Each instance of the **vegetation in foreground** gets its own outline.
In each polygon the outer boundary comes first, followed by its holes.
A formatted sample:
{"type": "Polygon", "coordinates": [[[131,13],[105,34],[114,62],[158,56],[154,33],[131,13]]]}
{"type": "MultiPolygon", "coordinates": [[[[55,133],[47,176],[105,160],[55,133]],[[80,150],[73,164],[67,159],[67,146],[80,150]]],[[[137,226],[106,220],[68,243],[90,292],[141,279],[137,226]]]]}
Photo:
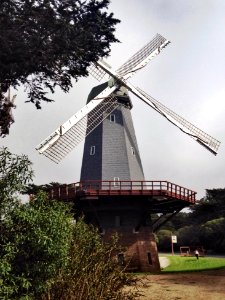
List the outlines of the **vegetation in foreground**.
{"type": "Polygon", "coordinates": [[[4,147],[0,152],[0,272],[0,299],[11,300],[52,299],[56,300],[71,299],[99,300],[112,299],[116,300],[125,299],[134,299],[135,294],[130,291],[125,291],[124,287],[135,283],[134,276],[124,273],[112,257],[112,253],[119,251],[116,237],[110,244],[103,244],[97,231],[84,223],[82,219],[75,223],[67,205],[54,201],[48,201],[45,193],[40,192],[28,203],[22,204],[16,196],[17,192],[22,192],[26,183],[32,180],[32,174],[31,164],[26,156],[13,155],[4,147]]]}
{"type": "Polygon", "coordinates": [[[162,272],[191,272],[195,271],[212,270],[225,268],[225,259],[221,258],[204,257],[200,257],[197,261],[196,257],[183,257],[175,255],[173,256],[166,256],[169,260],[170,261],[170,265],[168,267],[164,268],[162,272]]]}

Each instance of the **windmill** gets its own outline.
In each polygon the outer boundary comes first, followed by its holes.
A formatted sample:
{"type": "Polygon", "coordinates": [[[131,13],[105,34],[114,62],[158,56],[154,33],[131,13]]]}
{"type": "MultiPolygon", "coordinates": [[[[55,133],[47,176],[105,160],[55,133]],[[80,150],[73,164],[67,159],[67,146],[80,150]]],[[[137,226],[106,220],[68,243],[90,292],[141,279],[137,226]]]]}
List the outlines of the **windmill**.
{"type": "MultiPolygon", "coordinates": [[[[58,163],[85,138],[84,152],[81,173],[81,180],[74,191],[74,195],[78,209],[85,214],[87,221],[99,227],[103,235],[104,240],[108,239],[113,232],[118,232],[123,236],[122,244],[127,247],[133,266],[142,271],[159,270],[159,264],[153,232],[165,221],[160,222],[161,215],[154,223],[151,219],[151,213],[161,213],[169,216],[166,220],[178,212],[183,208],[195,202],[195,192],[165,181],[145,181],[140,157],[130,112],[132,105],[128,92],[133,94],[161,115],[212,153],[216,155],[220,142],[192,124],[140,89],[133,86],[128,80],[138,71],[146,66],[148,62],[160,53],[170,42],[158,33],[152,40],[134,55],[115,72],[108,64],[101,60],[90,68],[90,73],[97,79],[104,82],[92,89],[86,105],[66,122],[59,127],[36,148],[43,155],[58,163]],[[109,80],[104,80],[109,74],[109,80]]],[[[120,253],[119,260],[123,262],[124,256],[120,253]]]]}

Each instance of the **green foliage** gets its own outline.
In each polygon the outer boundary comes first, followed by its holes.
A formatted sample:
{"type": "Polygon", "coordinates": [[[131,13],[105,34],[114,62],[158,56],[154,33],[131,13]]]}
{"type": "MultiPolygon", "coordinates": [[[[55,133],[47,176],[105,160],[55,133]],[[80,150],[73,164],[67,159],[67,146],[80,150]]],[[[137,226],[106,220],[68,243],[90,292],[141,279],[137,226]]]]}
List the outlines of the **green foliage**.
{"type": "MultiPolygon", "coordinates": [[[[178,242],[177,246],[203,246],[207,250],[212,250],[210,251],[225,253],[225,240],[224,236],[225,228],[225,189],[214,189],[210,190],[206,190],[206,195],[204,198],[197,202],[197,204],[190,207],[190,213],[180,213],[170,220],[169,224],[164,225],[162,229],[168,229],[172,231],[177,231],[178,238],[178,242]]],[[[159,245],[159,250],[168,250],[162,241],[159,245]]]]}
{"type": "Polygon", "coordinates": [[[157,232],[158,247],[159,251],[166,251],[171,250],[171,239],[172,231],[166,229],[162,229],[157,232]]]}
{"type": "Polygon", "coordinates": [[[200,226],[196,225],[191,225],[189,226],[185,226],[178,230],[178,242],[180,246],[197,246],[202,245],[201,241],[200,240],[200,236],[201,230],[200,226]]]}
{"type": "Polygon", "coordinates": [[[117,261],[111,257],[122,250],[117,245],[117,239],[115,236],[109,244],[103,244],[101,238],[96,230],[88,226],[81,220],[79,220],[74,227],[72,244],[70,250],[70,262],[66,269],[62,270],[58,279],[52,287],[48,294],[51,299],[70,299],[91,300],[120,299],[133,299],[134,295],[132,292],[124,291],[124,286],[134,284],[135,282],[133,276],[124,272],[118,265],[117,261]]]}
{"type": "Polygon", "coordinates": [[[220,258],[204,257],[200,257],[198,261],[195,257],[182,257],[178,256],[174,255],[176,256],[167,256],[170,262],[170,265],[163,269],[163,272],[187,272],[200,271],[214,269],[218,269],[225,268],[225,259],[220,258]]]}
{"type": "Polygon", "coordinates": [[[44,191],[48,192],[52,189],[60,187],[64,187],[68,185],[67,184],[63,184],[56,182],[52,182],[48,184],[38,185],[37,185],[33,183],[26,185],[26,187],[24,189],[23,194],[31,195],[32,194],[36,194],[40,191],[44,191]]]}
{"type": "Polygon", "coordinates": [[[198,224],[202,224],[210,220],[219,218],[220,217],[225,217],[225,189],[213,189],[211,190],[206,190],[206,195],[207,196],[202,199],[195,205],[191,207],[192,215],[191,213],[193,222],[194,222],[198,224]]]}
{"type": "MultiPolygon", "coordinates": [[[[41,101],[53,101],[46,96],[47,91],[54,93],[56,86],[60,87],[64,92],[68,92],[72,85],[72,79],[77,80],[79,77],[88,75],[87,68],[91,62],[96,62],[100,57],[104,57],[109,54],[111,42],[118,42],[114,35],[116,24],[120,21],[113,17],[113,13],[107,13],[109,0],[89,0],[85,1],[75,0],[5,0],[1,0],[0,12],[0,114],[5,111],[4,104],[7,104],[7,100],[4,95],[11,85],[16,88],[23,83],[28,94],[29,102],[34,103],[39,110],[41,101]]],[[[0,122],[0,129],[5,127],[0,122]]]]}
{"type": "Polygon", "coordinates": [[[186,226],[191,225],[190,214],[191,213],[181,212],[177,214],[170,220],[171,222],[171,228],[172,226],[173,230],[177,230],[181,228],[182,227],[186,226]]]}
{"type": "Polygon", "coordinates": [[[31,181],[33,176],[33,172],[31,167],[32,163],[29,160],[27,156],[23,155],[17,155],[10,153],[9,149],[2,147],[4,148],[0,148],[0,200],[1,198],[0,205],[0,216],[1,218],[6,208],[12,207],[13,203],[15,200],[15,194],[23,192],[27,183],[31,181]]]}
{"type": "Polygon", "coordinates": [[[22,299],[22,296],[32,300],[34,296],[41,294],[49,288],[61,268],[65,268],[68,263],[68,253],[72,236],[72,218],[68,213],[68,209],[64,204],[53,201],[47,201],[45,193],[39,193],[30,203],[22,205],[17,204],[7,217],[2,220],[1,225],[0,250],[0,266],[1,282],[0,299],[22,299]]]}
{"type": "Polygon", "coordinates": [[[224,252],[225,250],[225,238],[224,234],[225,230],[225,217],[220,217],[222,218],[215,219],[208,221],[201,226],[201,238],[203,242],[204,240],[204,246],[208,249],[212,249],[217,252],[224,252]]]}
{"type": "MultiPolygon", "coordinates": [[[[40,191],[35,195],[29,203],[21,204],[15,197],[15,193],[25,191],[28,187],[24,185],[32,178],[31,164],[26,156],[13,155],[5,147],[1,152],[1,161],[0,165],[1,175],[0,187],[1,203],[0,236],[0,299],[7,300],[56,299],[83,299],[87,300],[124,299],[134,299],[135,293],[124,291],[124,287],[135,283],[133,277],[122,271],[112,256],[122,250],[117,245],[117,240],[115,237],[110,244],[103,244],[97,231],[89,227],[81,220],[74,224],[74,220],[70,214],[68,206],[60,202],[49,200],[44,192],[40,191]]],[[[59,184],[53,183],[49,186],[54,186],[59,184]]]]}

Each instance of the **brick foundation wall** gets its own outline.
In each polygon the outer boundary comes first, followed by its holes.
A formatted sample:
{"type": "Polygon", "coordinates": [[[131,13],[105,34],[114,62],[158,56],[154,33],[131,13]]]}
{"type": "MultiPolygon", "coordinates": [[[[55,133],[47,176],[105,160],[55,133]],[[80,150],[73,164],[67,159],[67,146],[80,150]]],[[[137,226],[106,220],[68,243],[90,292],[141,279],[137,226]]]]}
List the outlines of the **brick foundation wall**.
{"type": "Polygon", "coordinates": [[[149,272],[160,272],[160,267],[157,248],[154,235],[150,226],[140,228],[139,232],[133,232],[133,227],[126,228],[112,229],[108,229],[104,230],[103,239],[105,242],[109,241],[112,235],[116,233],[119,235],[119,244],[127,250],[124,253],[125,262],[129,264],[128,270],[134,271],[149,272]]]}
{"type": "Polygon", "coordinates": [[[102,237],[105,242],[109,241],[113,234],[117,233],[119,237],[119,244],[127,250],[123,252],[126,263],[130,261],[129,268],[134,271],[149,272],[156,272],[160,271],[157,247],[151,224],[151,214],[150,212],[151,202],[143,201],[139,198],[133,200],[128,197],[127,199],[113,198],[107,197],[107,199],[99,200],[81,200],[77,209],[83,216],[84,214],[86,222],[98,227],[102,232],[102,237]]]}

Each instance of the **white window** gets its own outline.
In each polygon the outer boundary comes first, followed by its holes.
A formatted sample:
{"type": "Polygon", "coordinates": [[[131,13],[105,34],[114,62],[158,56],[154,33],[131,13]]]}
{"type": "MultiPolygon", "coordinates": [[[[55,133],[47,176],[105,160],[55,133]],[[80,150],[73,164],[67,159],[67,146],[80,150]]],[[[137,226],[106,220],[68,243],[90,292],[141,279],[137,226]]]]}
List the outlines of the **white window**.
{"type": "Polygon", "coordinates": [[[90,155],[95,155],[95,146],[91,146],[90,151],[90,155]]]}
{"type": "Polygon", "coordinates": [[[131,151],[132,155],[135,155],[135,150],[132,146],[131,148],[131,151]]]}
{"type": "Polygon", "coordinates": [[[119,186],[119,177],[114,177],[114,186],[119,186]]]}
{"type": "Polygon", "coordinates": [[[115,118],[116,120],[115,115],[116,114],[110,114],[110,122],[114,122],[115,124],[115,118]]]}

